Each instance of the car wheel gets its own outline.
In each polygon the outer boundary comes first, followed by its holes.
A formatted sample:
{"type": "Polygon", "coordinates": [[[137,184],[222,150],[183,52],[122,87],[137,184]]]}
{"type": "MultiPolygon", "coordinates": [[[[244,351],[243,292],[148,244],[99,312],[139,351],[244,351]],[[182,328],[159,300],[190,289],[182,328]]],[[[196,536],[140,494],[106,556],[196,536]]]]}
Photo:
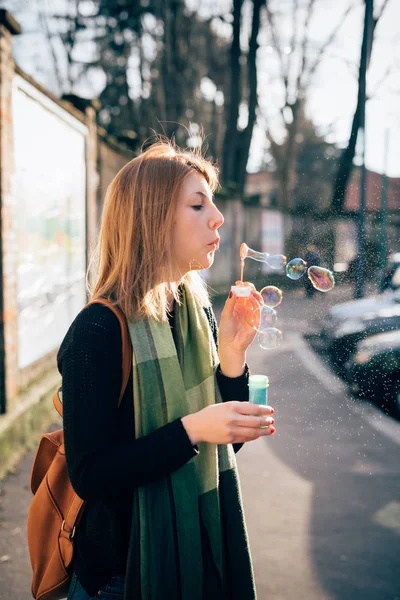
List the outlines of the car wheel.
{"type": "Polygon", "coordinates": [[[390,395],[390,411],[392,415],[398,419],[400,419],[400,380],[398,380],[393,382],[390,395]]]}

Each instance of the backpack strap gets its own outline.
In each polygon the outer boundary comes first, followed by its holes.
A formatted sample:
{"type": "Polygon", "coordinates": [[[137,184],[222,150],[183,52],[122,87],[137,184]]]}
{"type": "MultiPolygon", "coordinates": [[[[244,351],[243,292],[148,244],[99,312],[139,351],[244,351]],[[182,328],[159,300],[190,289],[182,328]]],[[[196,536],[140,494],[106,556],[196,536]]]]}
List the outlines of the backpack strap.
{"type": "MultiPolygon", "coordinates": [[[[121,327],[122,347],[122,381],[120,394],[118,402],[118,408],[126,389],[130,374],[132,363],[132,349],[126,318],[124,314],[119,307],[112,304],[109,300],[103,298],[99,298],[88,303],[84,308],[94,303],[102,304],[108,307],[117,317],[121,327]]],[[[62,396],[62,386],[55,391],[53,398],[53,405],[61,417],[63,413],[62,396]]]]}
{"type": "Polygon", "coordinates": [[[109,300],[102,298],[89,302],[86,306],[96,303],[102,304],[108,307],[117,317],[120,323],[122,342],[122,382],[118,405],[119,406],[126,389],[129,378],[132,365],[132,349],[126,318],[123,312],[118,306],[111,304],[109,300]]]}
{"type": "Polygon", "coordinates": [[[73,559],[74,551],[73,539],[75,535],[76,526],[78,525],[84,508],[87,503],[75,494],[62,522],[58,539],[59,549],[64,567],[68,569],[73,559]]]}
{"type": "Polygon", "coordinates": [[[75,534],[75,526],[78,521],[78,518],[83,507],[86,502],[81,499],[75,494],[69,507],[66,513],[63,521],[61,525],[60,537],[64,538],[68,540],[72,540],[75,534]]]}

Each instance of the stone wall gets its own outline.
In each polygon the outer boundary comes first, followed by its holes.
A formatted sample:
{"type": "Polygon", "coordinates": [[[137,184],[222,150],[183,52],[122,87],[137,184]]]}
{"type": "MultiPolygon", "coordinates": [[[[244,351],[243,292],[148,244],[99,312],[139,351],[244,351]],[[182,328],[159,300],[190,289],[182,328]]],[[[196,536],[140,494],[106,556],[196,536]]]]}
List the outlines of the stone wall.
{"type": "Polygon", "coordinates": [[[104,200],[108,187],[117,172],[128,162],[133,158],[133,154],[126,149],[122,149],[107,137],[100,133],[98,137],[98,162],[97,166],[99,174],[99,184],[97,190],[97,214],[98,218],[97,225],[99,229],[104,200]]]}
{"type": "MultiPolygon", "coordinates": [[[[57,348],[47,350],[38,358],[21,367],[18,352],[19,340],[26,341],[18,327],[22,322],[17,273],[21,252],[19,245],[21,209],[16,200],[21,197],[21,189],[16,193],[16,185],[22,186],[26,181],[25,172],[18,172],[15,148],[16,125],[29,136],[30,123],[25,124],[26,114],[12,114],[15,106],[15,94],[24,88],[36,98],[38,109],[51,114],[54,122],[67,123],[85,140],[81,144],[83,166],[80,170],[83,189],[82,197],[84,214],[82,242],[84,246],[82,257],[84,272],[96,243],[105,189],[118,170],[131,158],[129,151],[100,132],[96,124],[96,103],[71,96],[58,99],[36,82],[16,65],[12,56],[13,37],[21,32],[20,26],[7,11],[0,9],[0,203],[1,217],[0,240],[0,461],[0,477],[4,475],[17,461],[26,448],[36,443],[49,424],[60,421],[52,406],[52,396],[61,379],[56,367],[57,348]]],[[[77,157],[71,155],[71,160],[57,166],[68,181],[72,181],[75,175],[74,171],[69,172],[72,162],[82,165],[77,157]]],[[[58,325],[56,308],[57,290],[53,301],[51,294],[46,300],[49,311],[53,311],[58,325]]],[[[43,177],[43,198],[51,198],[51,190],[46,190],[46,177],[43,177]]],[[[73,310],[77,312],[85,304],[86,294],[82,286],[82,300],[79,307],[75,304],[73,310]]],[[[66,141],[61,138],[54,141],[56,151],[64,147],[66,141]]],[[[49,327],[43,318],[43,337],[49,336],[49,327]]],[[[75,315],[67,316],[68,323],[73,320],[75,315]]],[[[55,277],[55,283],[62,287],[61,282],[55,277]]],[[[66,235],[64,231],[59,230],[59,236],[66,235]]],[[[40,161],[40,153],[33,158],[40,161]]],[[[43,172],[48,166],[42,162],[43,172]]],[[[41,190],[41,179],[36,187],[41,190]]],[[[41,307],[41,312],[45,314],[46,308],[41,307]]]]}

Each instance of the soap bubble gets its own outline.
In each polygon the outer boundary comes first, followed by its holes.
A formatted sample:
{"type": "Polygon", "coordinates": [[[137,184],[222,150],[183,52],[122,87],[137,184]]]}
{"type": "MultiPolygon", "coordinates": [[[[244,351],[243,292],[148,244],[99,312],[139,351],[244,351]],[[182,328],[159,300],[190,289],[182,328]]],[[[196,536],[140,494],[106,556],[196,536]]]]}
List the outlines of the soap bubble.
{"type": "Polygon", "coordinates": [[[282,340],[282,332],[275,328],[269,328],[262,332],[258,334],[258,339],[259,345],[266,350],[273,349],[279,346],[282,340]]]}
{"type": "Polygon", "coordinates": [[[274,309],[265,305],[256,310],[253,316],[253,326],[256,331],[261,333],[270,328],[275,327],[277,320],[277,315],[274,309]]]}
{"type": "MultiPolygon", "coordinates": [[[[275,286],[271,285],[264,287],[260,292],[264,305],[255,310],[253,305],[248,303],[245,297],[241,299],[243,306],[239,316],[247,325],[251,325],[258,333],[258,342],[261,348],[267,350],[276,348],[282,342],[282,332],[275,327],[277,320],[277,315],[274,308],[280,305],[283,299],[283,292],[275,286]]],[[[243,242],[240,247],[241,281],[243,281],[243,271],[246,257],[256,261],[266,263],[271,269],[280,270],[285,268],[286,275],[293,280],[299,280],[307,270],[309,280],[315,289],[324,292],[331,290],[335,284],[334,275],[330,270],[316,266],[312,266],[307,269],[307,262],[301,258],[294,258],[288,264],[285,256],[280,254],[272,255],[252,249],[243,242]]]]}
{"type": "Polygon", "coordinates": [[[311,266],[308,270],[308,276],[314,288],[322,292],[326,292],[332,290],[335,284],[333,273],[328,269],[316,266],[311,266]]]}
{"type": "Polygon", "coordinates": [[[269,255],[265,252],[265,258],[264,262],[271,268],[275,270],[280,270],[284,268],[286,264],[287,258],[286,260],[286,256],[280,254],[274,255],[269,255]]]}
{"type": "Polygon", "coordinates": [[[266,263],[269,267],[273,269],[278,270],[282,269],[286,264],[286,256],[279,254],[275,255],[271,255],[265,252],[261,252],[254,250],[249,247],[243,242],[240,247],[240,258],[242,262],[245,258],[250,258],[256,261],[266,263]]]}
{"type": "Polygon", "coordinates": [[[307,263],[303,259],[299,258],[293,258],[286,266],[286,274],[290,279],[294,280],[298,280],[303,276],[307,269],[307,263]]]}
{"type": "Polygon", "coordinates": [[[260,292],[263,299],[264,305],[269,306],[267,307],[274,308],[281,304],[283,298],[283,294],[281,290],[274,286],[265,286],[260,292]]]}

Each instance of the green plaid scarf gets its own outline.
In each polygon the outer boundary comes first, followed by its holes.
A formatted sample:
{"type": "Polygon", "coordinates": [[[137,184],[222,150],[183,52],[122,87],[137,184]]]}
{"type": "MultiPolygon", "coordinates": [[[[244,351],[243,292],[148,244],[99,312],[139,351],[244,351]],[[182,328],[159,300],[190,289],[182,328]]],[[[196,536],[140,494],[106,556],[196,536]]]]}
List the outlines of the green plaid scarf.
{"type": "MultiPolygon", "coordinates": [[[[199,454],[169,476],[135,489],[132,516],[132,523],[125,589],[125,600],[203,600],[205,593],[208,600],[254,600],[256,596],[233,446],[199,443],[199,454]],[[202,538],[207,535],[210,555],[203,566],[202,538]]],[[[175,307],[175,343],[169,324],[146,319],[128,323],[133,349],[133,371],[135,430],[136,440],[172,421],[222,400],[216,383],[215,372],[218,365],[218,353],[204,309],[186,287],[182,286],[182,304],[175,307]]]]}

